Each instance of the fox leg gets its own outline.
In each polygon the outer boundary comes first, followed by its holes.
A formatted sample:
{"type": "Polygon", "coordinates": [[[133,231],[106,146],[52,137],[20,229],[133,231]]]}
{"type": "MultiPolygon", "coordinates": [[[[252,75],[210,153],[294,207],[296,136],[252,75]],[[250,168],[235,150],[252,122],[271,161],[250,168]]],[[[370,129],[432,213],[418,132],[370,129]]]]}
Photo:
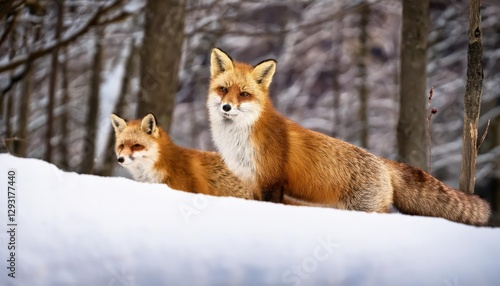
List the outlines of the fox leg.
{"type": "Polygon", "coordinates": [[[262,190],[262,200],[265,201],[277,203],[283,203],[284,191],[284,186],[282,185],[276,185],[278,184],[267,187],[263,187],[262,190]]]}

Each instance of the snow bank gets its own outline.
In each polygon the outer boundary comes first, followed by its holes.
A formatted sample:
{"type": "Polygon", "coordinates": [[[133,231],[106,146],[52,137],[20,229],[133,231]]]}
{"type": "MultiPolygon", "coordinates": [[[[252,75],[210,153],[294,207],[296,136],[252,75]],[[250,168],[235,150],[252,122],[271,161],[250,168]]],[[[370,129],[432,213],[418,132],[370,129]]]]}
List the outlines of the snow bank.
{"type": "Polygon", "coordinates": [[[122,178],[108,178],[64,172],[45,162],[33,159],[21,159],[0,153],[1,220],[0,247],[0,285],[7,285],[469,285],[498,285],[500,278],[500,229],[479,228],[452,223],[442,219],[405,216],[397,214],[372,214],[329,209],[288,206],[230,198],[220,198],[197,195],[172,190],[165,186],[141,183],[122,178]],[[6,261],[10,256],[7,246],[10,238],[7,227],[7,173],[11,168],[16,171],[16,253],[15,278],[8,277],[9,269],[6,261]]]}

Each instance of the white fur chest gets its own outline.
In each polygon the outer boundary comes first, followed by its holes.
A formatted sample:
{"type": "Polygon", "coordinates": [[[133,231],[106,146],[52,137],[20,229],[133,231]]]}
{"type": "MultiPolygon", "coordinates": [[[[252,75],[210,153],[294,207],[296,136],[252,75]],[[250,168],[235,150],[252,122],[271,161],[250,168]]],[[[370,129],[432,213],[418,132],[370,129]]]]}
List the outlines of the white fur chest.
{"type": "Polygon", "coordinates": [[[254,181],[254,177],[256,172],[254,148],[251,139],[251,129],[248,127],[243,127],[227,119],[223,119],[212,123],[212,133],[215,144],[223,158],[229,169],[245,182],[250,183],[254,181]]]}
{"type": "Polygon", "coordinates": [[[234,119],[228,119],[223,117],[218,110],[218,103],[209,105],[209,113],[211,125],[212,136],[215,144],[220,154],[231,171],[243,181],[248,184],[254,184],[256,171],[254,146],[251,140],[251,125],[246,114],[240,114],[234,119]]]}
{"type": "Polygon", "coordinates": [[[134,180],[141,182],[156,183],[161,183],[163,178],[161,174],[153,168],[155,161],[150,160],[142,158],[140,159],[134,159],[138,162],[125,166],[130,172],[134,180]]]}

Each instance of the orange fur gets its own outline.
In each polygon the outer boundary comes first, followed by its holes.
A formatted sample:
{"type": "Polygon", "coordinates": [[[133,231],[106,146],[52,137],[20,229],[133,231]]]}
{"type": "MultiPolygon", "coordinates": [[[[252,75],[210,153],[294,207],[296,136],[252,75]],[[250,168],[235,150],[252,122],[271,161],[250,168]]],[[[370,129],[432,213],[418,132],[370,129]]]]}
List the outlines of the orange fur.
{"type": "Polygon", "coordinates": [[[211,79],[207,104],[209,111],[213,139],[221,154],[231,170],[253,189],[256,197],[264,200],[296,205],[310,205],[371,212],[388,212],[393,203],[404,213],[418,215],[443,217],[450,220],[475,225],[483,225],[488,222],[490,211],[489,205],[478,197],[464,194],[450,188],[423,171],[406,165],[381,158],[351,144],[302,127],[284,117],[275,110],[268,95],[268,90],[277,64],[273,61],[265,61],[253,67],[233,61],[229,56],[219,49],[213,49],[211,60],[211,79]]]}
{"type": "Polygon", "coordinates": [[[218,153],[185,148],[175,145],[166,132],[156,124],[156,118],[151,114],[140,120],[135,120],[128,123],[115,115],[111,115],[116,137],[116,152],[118,159],[122,158],[124,167],[130,170],[135,180],[153,183],[163,183],[174,189],[217,196],[231,196],[249,199],[253,199],[253,193],[241,184],[240,180],[228,170],[218,153]],[[130,164],[126,164],[126,160],[130,160],[130,164]]]}

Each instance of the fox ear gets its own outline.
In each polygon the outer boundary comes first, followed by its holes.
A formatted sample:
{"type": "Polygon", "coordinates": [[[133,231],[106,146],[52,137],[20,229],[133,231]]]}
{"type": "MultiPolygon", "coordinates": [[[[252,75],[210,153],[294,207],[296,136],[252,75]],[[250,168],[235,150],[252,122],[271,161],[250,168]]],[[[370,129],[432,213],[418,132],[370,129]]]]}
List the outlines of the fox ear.
{"type": "Polygon", "coordinates": [[[268,88],[271,83],[273,75],[274,75],[276,69],[276,65],[277,65],[275,60],[269,59],[271,60],[266,60],[256,65],[251,73],[253,78],[255,79],[258,84],[261,84],[267,88],[268,88]]]}
{"type": "Polygon", "coordinates": [[[141,130],[142,130],[148,134],[153,135],[155,135],[157,131],[158,127],[156,117],[151,113],[150,113],[144,117],[141,123],[141,130]]]}
{"type": "Polygon", "coordinates": [[[116,133],[118,133],[124,130],[127,125],[126,121],[123,119],[114,114],[111,114],[110,117],[111,122],[114,129],[116,133]]]}
{"type": "Polygon", "coordinates": [[[233,69],[234,67],[233,61],[230,56],[220,49],[218,48],[213,48],[212,51],[210,64],[211,62],[211,74],[212,78],[218,75],[223,72],[228,71],[233,69]]]}

